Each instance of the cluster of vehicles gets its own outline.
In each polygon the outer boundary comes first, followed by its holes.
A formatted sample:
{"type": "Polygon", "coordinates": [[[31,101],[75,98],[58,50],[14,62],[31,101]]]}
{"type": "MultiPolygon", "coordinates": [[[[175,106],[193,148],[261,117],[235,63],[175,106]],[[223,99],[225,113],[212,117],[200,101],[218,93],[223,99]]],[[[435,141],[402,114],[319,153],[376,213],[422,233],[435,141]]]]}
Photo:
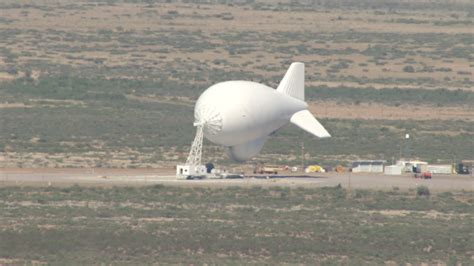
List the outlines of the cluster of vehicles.
{"type": "MultiPolygon", "coordinates": [[[[413,166],[412,172],[414,173],[414,177],[416,178],[427,179],[431,179],[432,177],[432,173],[437,173],[436,170],[431,169],[430,171],[428,164],[420,164],[416,166],[413,166]]],[[[472,173],[473,163],[472,161],[465,160],[460,163],[451,165],[451,172],[452,174],[456,174],[467,175],[472,173]]],[[[448,166],[449,168],[449,165],[445,165],[448,166]]]]}

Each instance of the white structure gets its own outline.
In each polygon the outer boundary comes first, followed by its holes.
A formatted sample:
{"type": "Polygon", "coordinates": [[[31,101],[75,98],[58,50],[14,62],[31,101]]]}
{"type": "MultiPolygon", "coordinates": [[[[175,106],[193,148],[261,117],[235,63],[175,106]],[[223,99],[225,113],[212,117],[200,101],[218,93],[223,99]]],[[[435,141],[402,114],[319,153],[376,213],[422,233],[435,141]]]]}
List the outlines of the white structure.
{"type": "Polygon", "coordinates": [[[445,165],[428,165],[427,167],[427,171],[433,174],[451,174],[455,173],[455,169],[454,169],[453,165],[449,164],[445,165]]]}
{"type": "Polygon", "coordinates": [[[177,165],[176,172],[176,176],[179,178],[185,178],[188,176],[201,176],[206,174],[207,170],[205,166],[201,164],[202,149],[203,135],[203,125],[194,125],[197,126],[196,135],[191,147],[190,153],[189,154],[185,165],[177,165]]]}
{"type": "Polygon", "coordinates": [[[207,170],[205,166],[205,165],[194,166],[194,167],[190,165],[177,165],[177,171],[176,176],[179,178],[185,179],[186,177],[191,176],[203,176],[207,174],[207,170]]]}
{"type": "Polygon", "coordinates": [[[401,175],[403,167],[399,165],[392,165],[388,166],[385,166],[384,169],[384,174],[387,175],[401,175]]]}
{"type": "Polygon", "coordinates": [[[428,164],[427,162],[416,160],[407,160],[409,161],[404,160],[400,160],[396,162],[396,165],[398,165],[402,166],[402,171],[405,172],[413,172],[413,169],[416,168],[425,168],[428,164]]]}
{"type": "Polygon", "coordinates": [[[354,161],[352,165],[352,172],[357,173],[383,173],[384,171],[384,166],[385,160],[357,160],[359,161],[354,161]]]}
{"type": "Polygon", "coordinates": [[[304,130],[320,138],[331,136],[307,109],[308,105],[304,100],[304,63],[292,63],[276,90],[262,84],[248,81],[229,81],[216,84],[207,89],[199,98],[196,104],[194,113],[195,125],[203,127],[203,135],[212,142],[228,147],[228,153],[230,157],[238,161],[244,161],[258,154],[271,134],[290,122],[298,126],[304,130]]]}

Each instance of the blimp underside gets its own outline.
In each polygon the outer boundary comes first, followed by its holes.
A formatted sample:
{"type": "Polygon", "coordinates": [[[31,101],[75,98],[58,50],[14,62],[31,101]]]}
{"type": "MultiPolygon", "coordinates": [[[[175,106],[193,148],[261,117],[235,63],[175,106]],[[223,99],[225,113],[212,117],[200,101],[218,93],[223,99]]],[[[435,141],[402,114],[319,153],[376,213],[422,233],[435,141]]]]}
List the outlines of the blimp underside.
{"type": "Polygon", "coordinates": [[[195,124],[203,127],[204,137],[214,143],[228,147],[228,153],[231,158],[238,161],[245,161],[258,154],[271,134],[290,122],[298,126],[304,130],[320,138],[331,137],[326,130],[307,109],[308,106],[304,100],[304,63],[293,63],[290,67],[276,90],[262,84],[246,81],[229,81],[216,84],[207,89],[199,98],[195,107],[195,124]]]}

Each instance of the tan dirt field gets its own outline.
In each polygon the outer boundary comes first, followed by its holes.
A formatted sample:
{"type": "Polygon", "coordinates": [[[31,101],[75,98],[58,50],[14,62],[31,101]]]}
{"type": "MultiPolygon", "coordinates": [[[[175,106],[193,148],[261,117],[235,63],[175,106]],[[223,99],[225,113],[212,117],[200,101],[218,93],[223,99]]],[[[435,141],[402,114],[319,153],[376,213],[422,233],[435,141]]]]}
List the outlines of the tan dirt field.
{"type": "Polygon", "coordinates": [[[410,105],[390,106],[382,104],[366,104],[364,103],[351,105],[339,103],[332,101],[323,101],[319,102],[309,102],[309,110],[319,118],[342,118],[388,120],[455,120],[474,121],[474,109],[470,107],[441,107],[422,105],[416,106],[410,105]]]}
{"type": "MultiPolygon", "coordinates": [[[[275,87],[283,75],[287,62],[299,60],[306,63],[306,86],[316,86],[387,89],[391,88],[432,90],[437,89],[474,91],[473,78],[472,48],[464,40],[472,38],[474,31],[472,15],[464,10],[456,9],[397,10],[317,8],[313,10],[265,10],[246,5],[159,3],[150,4],[91,2],[32,0],[19,1],[6,0],[0,2],[0,31],[6,35],[0,41],[0,84],[28,76],[34,80],[50,75],[44,66],[67,65],[74,70],[123,67],[129,70],[153,70],[154,75],[142,77],[123,72],[107,72],[107,78],[154,79],[164,70],[174,69],[179,74],[170,76],[169,80],[188,82],[203,90],[212,84],[210,80],[186,79],[183,75],[221,70],[226,73],[242,71],[262,76],[265,80],[254,80],[275,87]],[[181,48],[190,37],[200,49],[181,48]],[[444,55],[455,49],[466,51],[467,56],[444,55]],[[368,48],[385,48],[381,56],[368,48]],[[427,36],[426,42],[415,41],[417,35],[427,36]],[[413,66],[415,71],[409,72],[402,70],[408,65],[413,66]],[[449,43],[450,39],[461,40],[456,44],[449,43]],[[248,45],[250,50],[242,52],[238,51],[248,45]],[[393,44],[384,37],[393,38],[393,44]],[[348,64],[339,68],[340,63],[348,64]]],[[[154,160],[150,154],[140,154],[133,150],[115,150],[110,154],[101,151],[81,154],[32,152],[27,154],[15,151],[8,143],[0,154],[0,167],[92,167],[161,167],[173,164],[186,156],[187,151],[156,150],[165,155],[161,162],[154,160]]],[[[409,120],[424,121],[431,120],[469,122],[474,120],[473,105],[451,106],[410,105],[402,103],[387,104],[326,101],[314,101],[309,103],[311,111],[319,118],[379,120],[409,120]]],[[[0,111],[8,112],[26,108],[34,112],[34,107],[88,107],[86,102],[45,99],[38,101],[29,98],[6,103],[0,100],[0,111]]],[[[194,106],[194,99],[183,97],[169,97],[158,95],[136,95],[131,92],[126,95],[127,100],[180,105],[190,107],[194,106]]],[[[463,130],[442,129],[434,134],[453,136],[467,133],[463,130]]],[[[459,0],[449,2],[453,5],[470,5],[472,1],[459,0]]],[[[32,135],[26,145],[38,143],[38,136],[32,135]]],[[[62,141],[61,146],[74,146],[74,142],[62,141]]],[[[94,140],[93,147],[101,147],[103,142],[94,140]]],[[[416,0],[412,3],[427,3],[423,0],[416,0]]]]}
{"type": "MultiPolygon", "coordinates": [[[[278,75],[277,71],[264,69],[270,65],[279,65],[284,54],[276,54],[265,48],[257,35],[264,35],[274,39],[272,35],[283,32],[306,33],[314,34],[314,40],[303,44],[313,49],[325,48],[338,50],[351,49],[362,51],[374,44],[371,40],[341,43],[336,41],[318,43],[318,34],[333,33],[343,33],[349,31],[368,33],[401,34],[433,33],[440,34],[474,34],[474,28],[469,24],[457,23],[447,26],[436,25],[435,22],[452,21],[457,22],[452,16],[457,16],[459,21],[473,22],[461,12],[442,12],[434,10],[423,11],[387,12],[381,15],[371,11],[351,10],[320,10],[291,12],[251,9],[247,6],[179,4],[131,4],[123,3],[114,5],[77,3],[73,1],[52,2],[46,1],[34,1],[35,4],[44,4],[46,8],[15,8],[2,12],[2,17],[10,23],[0,23],[0,29],[16,29],[24,31],[12,42],[0,42],[0,46],[18,54],[17,64],[26,64],[31,60],[45,60],[51,63],[66,63],[72,66],[86,66],[96,59],[103,60],[106,67],[132,65],[138,58],[142,67],[160,67],[161,63],[178,60],[191,61],[211,61],[224,58],[230,62],[231,68],[248,70],[258,74],[267,75],[271,74],[278,75]],[[153,32],[186,30],[193,33],[198,32],[215,46],[200,52],[184,52],[169,46],[169,52],[162,55],[149,51],[157,46],[137,43],[133,49],[128,49],[122,54],[115,54],[105,50],[93,50],[94,45],[115,45],[120,42],[114,39],[97,43],[80,40],[69,40],[63,36],[61,32],[70,32],[81,35],[97,34],[101,30],[116,33],[131,31],[146,37],[145,31],[153,32]],[[223,33],[232,35],[249,32],[256,34],[256,38],[252,43],[257,48],[246,56],[229,55],[223,47],[226,41],[214,35],[223,33]],[[73,53],[61,50],[56,51],[47,45],[56,45],[60,47],[77,48],[73,53]],[[49,42],[38,48],[37,43],[37,32],[49,42]],[[410,19],[423,22],[409,24],[402,22],[410,19]],[[254,65],[247,67],[241,65],[250,60],[254,65]],[[223,19],[223,15],[231,16],[231,19],[223,19]],[[51,28],[60,33],[51,32],[51,28]]],[[[346,69],[340,69],[339,76],[352,76],[373,80],[363,85],[378,88],[397,86],[430,89],[440,87],[452,89],[474,90],[464,79],[472,80],[473,65],[469,58],[450,58],[448,62],[442,58],[433,58],[418,54],[408,57],[416,63],[415,67],[419,69],[427,67],[440,67],[451,68],[449,72],[425,72],[407,73],[402,70],[405,65],[406,58],[383,60],[382,65],[371,61],[371,56],[355,54],[327,55],[314,54],[294,55],[292,59],[308,62],[323,62],[329,60],[348,60],[353,63],[346,69]],[[387,78],[424,78],[433,79],[437,83],[429,84],[416,84],[409,86],[392,82],[378,82],[374,79],[387,78]],[[460,70],[471,75],[459,74],[460,70]],[[360,67],[361,62],[368,65],[360,67]]],[[[414,47],[408,42],[395,45],[398,49],[406,51],[415,48],[420,51],[429,52],[435,51],[436,47],[414,47]]],[[[328,66],[308,64],[308,73],[320,73],[323,77],[327,77],[328,66]]],[[[15,77],[6,73],[0,73],[0,80],[8,80],[15,77]]],[[[297,39],[289,39],[286,44],[298,45],[303,43],[297,39]]],[[[308,85],[322,84],[319,80],[308,80],[308,85]]],[[[42,74],[36,71],[36,76],[42,74]]]]}

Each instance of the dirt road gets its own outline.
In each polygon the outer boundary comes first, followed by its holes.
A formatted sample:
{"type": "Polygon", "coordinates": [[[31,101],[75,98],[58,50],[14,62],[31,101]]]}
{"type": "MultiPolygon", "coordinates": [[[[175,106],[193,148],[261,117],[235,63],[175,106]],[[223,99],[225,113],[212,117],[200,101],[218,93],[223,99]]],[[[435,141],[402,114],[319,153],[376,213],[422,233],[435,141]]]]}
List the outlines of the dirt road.
{"type": "Polygon", "coordinates": [[[218,179],[196,180],[177,180],[174,174],[174,169],[22,169],[11,168],[0,170],[0,186],[68,186],[76,184],[88,186],[122,186],[126,185],[137,186],[156,184],[191,187],[196,186],[215,187],[244,186],[249,187],[254,186],[317,187],[335,186],[340,185],[349,189],[375,189],[390,190],[396,188],[405,190],[414,189],[418,186],[423,185],[434,191],[440,191],[463,190],[474,191],[474,177],[457,175],[434,175],[432,180],[414,179],[412,175],[388,176],[381,174],[325,173],[300,176],[280,176],[273,178],[267,178],[263,176],[249,177],[242,179],[218,179]]]}

